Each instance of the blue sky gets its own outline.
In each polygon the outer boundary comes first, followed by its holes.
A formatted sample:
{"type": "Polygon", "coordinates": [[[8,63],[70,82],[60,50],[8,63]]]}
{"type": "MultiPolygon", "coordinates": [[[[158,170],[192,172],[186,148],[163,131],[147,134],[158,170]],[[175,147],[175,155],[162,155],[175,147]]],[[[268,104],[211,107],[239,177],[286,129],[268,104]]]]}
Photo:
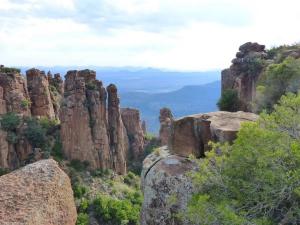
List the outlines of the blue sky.
{"type": "Polygon", "coordinates": [[[71,65],[86,66],[90,65],[103,66],[126,66],[155,67],[176,70],[208,70],[219,69],[229,66],[231,60],[240,45],[248,41],[254,41],[271,46],[294,43],[300,41],[300,3],[296,0],[274,1],[244,0],[0,0],[0,63],[7,65],[19,65],[30,66],[43,65],[47,66],[62,65],[71,65]]]}

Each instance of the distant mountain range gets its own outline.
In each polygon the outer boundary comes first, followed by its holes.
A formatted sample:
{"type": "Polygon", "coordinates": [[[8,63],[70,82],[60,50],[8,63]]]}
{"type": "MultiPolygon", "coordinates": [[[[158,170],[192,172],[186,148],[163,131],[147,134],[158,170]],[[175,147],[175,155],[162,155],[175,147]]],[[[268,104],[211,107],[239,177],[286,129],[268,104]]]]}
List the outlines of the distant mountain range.
{"type": "Polygon", "coordinates": [[[152,133],[158,133],[159,127],[159,120],[158,120],[160,108],[167,107],[171,109],[175,117],[181,117],[181,116],[199,113],[209,112],[217,110],[216,104],[220,96],[221,84],[220,80],[212,83],[201,85],[194,85],[186,86],[176,91],[165,93],[157,93],[153,94],[149,93],[136,92],[122,93],[121,96],[121,107],[131,107],[138,108],[141,112],[143,118],[146,122],[148,131],[152,133]]]}
{"type": "MultiPolygon", "coordinates": [[[[220,71],[196,72],[172,71],[151,68],[129,67],[100,67],[94,66],[80,67],[76,66],[64,67],[60,66],[50,67],[37,66],[37,68],[46,72],[50,71],[53,73],[60,73],[64,78],[64,76],[68,70],[81,69],[91,69],[97,71],[97,78],[103,81],[106,86],[112,83],[116,84],[120,93],[137,91],[151,93],[157,93],[174,91],[188,85],[199,85],[209,83],[220,79],[220,71]]],[[[30,67],[21,67],[23,74],[30,67]]]]}
{"type": "MultiPolygon", "coordinates": [[[[59,73],[64,77],[68,70],[80,69],[91,69],[97,71],[97,78],[103,81],[105,86],[113,83],[117,85],[121,99],[121,107],[133,107],[140,110],[142,118],[147,122],[148,130],[153,133],[158,133],[159,125],[158,117],[160,108],[165,107],[170,107],[175,117],[178,117],[190,114],[213,111],[217,109],[216,103],[220,95],[220,71],[196,72],[173,71],[151,68],[129,67],[106,67],[88,66],[84,67],[78,66],[59,66],[51,67],[37,66],[37,68],[46,72],[59,73]]],[[[23,73],[30,67],[19,67],[23,73]]]]}

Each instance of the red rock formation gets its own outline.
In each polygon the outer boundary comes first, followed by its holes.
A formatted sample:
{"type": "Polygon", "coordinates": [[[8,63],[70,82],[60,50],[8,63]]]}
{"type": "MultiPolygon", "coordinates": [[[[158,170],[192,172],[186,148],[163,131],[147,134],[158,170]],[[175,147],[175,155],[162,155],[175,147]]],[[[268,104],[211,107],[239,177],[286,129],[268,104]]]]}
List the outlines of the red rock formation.
{"type": "Polygon", "coordinates": [[[64,97],[63,103],[60,111],[61,129],[61,137],[65,154],[69,160],[76,159],[89,162],[90,168],[95,169],[99,168],[106,169],[112,169],[118,173],[122,174],[126,173],[126,157],[128,150],[128,140],[125,128],[122,121],[120,112],[119,101],[116,86],[110,85],[107,89],[107,93],[101,81],[96,80],[96,72],[89,70],[81,71],[69,71],[66,76],[65,84],[64,97]],[[108,108],[106,104],[107,95],[108,91],[108,108]]]}
{"type": "Polygon", "coordinates": [[[128,139],[125,128],[122,121],[119,102],[119,98],[117,93],[117,89],[115,85],[112,84],[107,87],[108,99],[108,127],[110,139],[110,145],[112,158],[113,168],[116,172],[122,174],[126,173],[126,157],[128,150],[128,139]]]}
{"type": "Polygon", "coordinates": [[[136,109],[128,108],[124,108],[122,109],[121,110],[122,120],[126,129],[129,141],[130,149],[130,155],[132,159],[137,160],[143,155],[145,142],[144,143],[145,137],[145,136],[140,118],[140,114],[138,110],[136,109]]]}
{"type": "Polygon", "coordinates": [[[161,143],[162,147],[164,145],[168,145],[168,143],[170,135],[170,130],[173,119],[173,116],[171,110],[167,108],[162,108],[160,111],[159,122],[160,120],[160,127],[159,136],[161,143]]]}
{"type": "Polygon", "coordinates": [[[44,72],[37,69],[31,69],[27,71],[26,72],[28,91],[30,96],[31,104],[31,111],[33,116],[43,116],[47,117],[51,119],[55,118],[55,114],[52,101],[51,98],[49,88],[49,84],[48,79],[44,72]]]}
{"type": "Polygon", "coordinates": [[[222,70],[222,93],[228,89],[234,89],[237,91],[241,104],[239,110],[246,111],[252,111],[251,104],[255,97],[256,93],[256,84],[259,78],[259,76],[263,68],[262,60],[266,58],[265,46],[254,43],[248,42],[239,47],[239,51],[236,55],[236,58],[232,60],[232,64],[229,69],[222,70]]]}
{"type": "Polygon", "coordinates": [[[22,76],[22,75],[17,72],[10,72],[6,73],[0,72],[0,113],[3,114],[7,112],[14,112],[18,114],[21,114],[25,116],[31,116],[30,107],[25,103],[30,102],[25,80],[22,76]]]}
{"type": "Polygon", "coordinates": [[[258,117],[256,114],[243,112],[235,112],[235,113],[219,111],[205,114],[200,114],[188,116],[178,119],[173,121],[170,141],[169,148],[172,154],[188,157],[189,155],[193,155],[197,157],[203,157],[205,152],[209,150],[209,146],[208,145],[209,141],[222,142],[232,142],[236,137],[236,135],[240,128],[242,122],[249,121],[255,121],[258,117]]]}
{"type": "Polygon", "coordinates": [[[29,165],[21,169],[0,177],[0,185],[1,189],[0,194],[0,223],[4,225],[14,224],[31,225],[73,225],[76,223],[77,215],[70,180],[68,176],[62,171],[54,160],[43,160],[29,165]]]}
{"type": "MultiPolygon", "coordinates": [[[[64,152],[67,158],[71,160],[75,159],[89,162],[91,168],[93,169],[100,168],[100,165],[98,153],[95,148],[92,138],[91,119],[89,114],[88,103],[86,95],[86,81],[90,77],[84,77],[77,71],[69,71],[65,78],[65,85],[64,98],[62,106],[60,111],[61,131],[61,138],[64,152]]],[[[93,74],[86,74],[88,76],[93,76],[93,74]]]]}

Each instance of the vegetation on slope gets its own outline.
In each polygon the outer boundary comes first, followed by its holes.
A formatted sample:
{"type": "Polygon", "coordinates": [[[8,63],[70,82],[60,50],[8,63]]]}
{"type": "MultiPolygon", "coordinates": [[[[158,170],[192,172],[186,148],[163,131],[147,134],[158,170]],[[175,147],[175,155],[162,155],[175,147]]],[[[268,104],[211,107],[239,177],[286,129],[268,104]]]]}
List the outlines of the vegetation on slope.
{"type": "Polygon", "coordinates": [[[291,93],[282,97],[278,105],[274,105],[274,111],[270,114],[262,113],[258,122],[254,123],[247,123],[243,125],[235,142],[230,146],[227,144],[213,144],[214,150],[207,154],[207,157],[199,162],[200,168],[200,172],[194,173],[192,175],[197,192],[193,197],[189,205],[188,211],[185,216],[194,224],[205,225],[223,224],[225,225],[238,224],[273,225],[278,224],[293,225],[300,224],[300,130],[299,126],[300,122],[300,94],[296,95],[291,93]]]}

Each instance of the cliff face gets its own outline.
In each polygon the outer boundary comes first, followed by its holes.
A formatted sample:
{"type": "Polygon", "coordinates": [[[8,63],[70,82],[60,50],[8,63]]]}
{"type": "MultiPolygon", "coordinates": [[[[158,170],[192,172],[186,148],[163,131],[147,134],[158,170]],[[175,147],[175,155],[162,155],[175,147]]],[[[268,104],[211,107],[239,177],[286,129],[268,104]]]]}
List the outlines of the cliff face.
{"type": "Polygon", "coordinates": [[[128,159],[129,147],[132,151],[134,156],[138,156],[143,151],[144,143],[144,137],[138,111],[124,115],[123,120],[122,118],[116,85],[109,85],[106,90],[101,81],[96,80],[96,73],[90,70],[74,71],[69,71],[64,82],[59,74],[52,75],[49,71],[46,76],[45,72],[35,69],[31,69],[26,72],[27,83],[21,74],[16,70],[10,71],[10,68],[1,67],[0,74],[0,116],[10,112],[18,114],[21,121],[20,125],[13,131],[17,138],[14,142],[8,141],[11,137],[11,133],[0,128],[0,167],[14,169],[24,164],[30,157],[35,159],[35,151],[24,136],[24,131],[27,125],[23,117],[46,117],[49,119],[61,119],[61,139],[65,156],[70,160],[88,161],[91,169],[112,169],[118,173],[122,174],[126,173],[126,160],[128,159]],[[127,133],[128,129],[129,136],[133,138],[130,143],[127,133]],[[126,129],[124,123],[127,125],[126,129]]]}
{"type": "Polygon", "coordinates": [[[27,71],[26,70],[27,84],[28,90],[31,102],[31,108],[32,116],[44,116],[51,119],[55,118],[55,114],[53,105],[52,100],[50,95],[48,78],[47,77],[44,72],[37,69],[31,69],[27,71]]]}
{"type": "Polygon", "coordinates": [[[14,112],[18,114],[21,114],[25,116],[31,116],[30,107],[27,103],[30,100],[25,80],[21,74],[17,72],[10,72],[6,73],[0,72],[0,114],[4,114],[8,112],[14,112]]]}
{"type": "Polygon", "coordinates": [[[171,110],[168,108],[163,108],[160,110],[160,114],[159,119],[160,123],[159,138],[162,146],[167,145],[168,145],[169,140],[170,136],[171,129],[171,125],[173,121],[173,116],[171,110]]]}
{"type": "Polygon", "coordinates": [[[84,70],[82,71],[69,71],[66,76],[65,84],[64,99],[60,112],[61,128],[61,136],[64,152],[69,160],[77,159],[83,161],[87,161],[92,169],[102,168],[103,169],[112,169],[121,174],[126,173],[126,156],[128,149],[128,141],[126,131],[121,118],[119,103],[119,99],[115,85],[110,85],[106,91],[101,82],[97,80],[95,72],[90,70],[84,70]],[[108,96],[108,104],[107,101],[107,94],[108,96]]]}
{"type": "Polygon", "coordinates": [[[205,151],[209,150],[208,141],[223,142],[231,142],[236,138],[236,134],[240,128],[241,123],[247,121],[254,121],[259,117],[252,113],[239,112],[233,113],[220,111],[211,113],[187,116],[182,118],[173,120],[170,133],[169,146],[162,147],[147,157],[143,162],[142,181],[142,188],[144,195],[144,200],[141,213],[141,224],[150,225],[158,224],[167,225],[171,224],[182,225],[190,225],[187,221],[181,220],[177,217],[179,212],[185,212],[187,205],[193,194],[194,190],[191,178],[187,173],[191,171],[199,169],[196,163],[187,158],[192,154],[197,157],[203,157],[205,151]]]}
{"type": "Polygon", "coordinates": [[[129,108],[123,108],[125,109],[121,109],[122,120],[126,129],[129,141],[130,148],[129,157],[133,159],[133,160],[137,160],[142,156],[144,152],[145,138],[145,134],[143,129],[143,125],[140,119],[140,114],[138,110],[129,108]]]}
{"type": "Polygon", "coordinates": [[[77,216],[70,180],[66,174],[62,171],[54,160],[43,160],[29,165],[21,169],[0,177],[0,185],[1,189],[0,194],[0,218],[1,224],[11,224],[34,225],[48,224],[71,225],[75,225],[77,216]]]}
{"type": "Polygon", "coordinates": [[[262,70],[264,68],[263,64],[263,60],[267,58],[267,55],[265,50],[265,46],[257,43],[248,42],[239,47],[239,52],[237,52],[236,57],[232,60],[232,64],[229,69],[222,70],[222,93],[229,89],[233,89],[237,91],[240,102],[240,106],[239,110],[246,111],[252,111],[251,104],[255,97],[256,91],[256,84],[258,80],[262,70]]]}

